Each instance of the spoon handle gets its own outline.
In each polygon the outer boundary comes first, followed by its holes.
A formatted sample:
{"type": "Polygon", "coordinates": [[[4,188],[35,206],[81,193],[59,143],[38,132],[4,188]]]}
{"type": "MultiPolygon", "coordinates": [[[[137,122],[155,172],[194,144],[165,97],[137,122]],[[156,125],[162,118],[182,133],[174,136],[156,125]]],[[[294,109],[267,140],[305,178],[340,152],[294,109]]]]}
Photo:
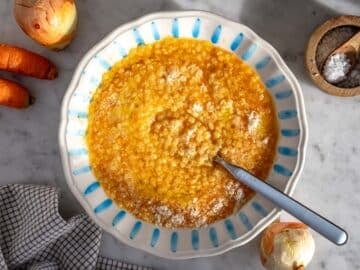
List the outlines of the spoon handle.
{"type": "Polygon", "coordinates": [[[348,46],[352,46],[355,50],[357,52],[359,51],[360,45],[360,32],[359,32],[353,36],[345,43],[340,47],[343,47],[348,46]]]}
{"type": "Polygon", "coordinates": [[[303,222],[332,242],[338,245],[342,245],[347,242],[348,236],[344,230],[325,218],[285,194],[267,183],[259,179],[245,170],[237,166],[231,164],[219,157],[215,157],[214,161],[218,163],[228,170],[235,178],[257,192],[261,194],[275,204],[303,222]]]}

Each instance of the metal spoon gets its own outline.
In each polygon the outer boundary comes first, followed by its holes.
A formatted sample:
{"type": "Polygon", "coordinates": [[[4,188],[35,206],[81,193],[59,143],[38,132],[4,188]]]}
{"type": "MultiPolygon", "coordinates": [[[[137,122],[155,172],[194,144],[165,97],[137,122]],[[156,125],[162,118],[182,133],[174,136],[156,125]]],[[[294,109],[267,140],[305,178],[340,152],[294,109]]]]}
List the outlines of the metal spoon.
{"type": "Polygon", "coordinates": [[[347,242],[348,236],[346,232],[341,228],[325,218],[285,194],[267,183],[259,179],[245,170],[226,161],[218,155],[214,157],[214,161],[222,166],[227,170],[238,180],[257,192],[261,194],[275,204],[303,222],[332,242],[338,245],[343,245],[347,242]]]}

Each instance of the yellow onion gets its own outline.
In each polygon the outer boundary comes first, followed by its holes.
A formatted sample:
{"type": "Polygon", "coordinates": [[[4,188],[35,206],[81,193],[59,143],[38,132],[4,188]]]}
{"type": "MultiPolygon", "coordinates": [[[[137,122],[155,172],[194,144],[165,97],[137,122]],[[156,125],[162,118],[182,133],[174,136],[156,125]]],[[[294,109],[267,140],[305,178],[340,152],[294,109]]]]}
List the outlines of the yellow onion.
{"type": "Polygon", "coordinates": [[[14,14],[17,22],[23,31],[35,41],[51,49],[58,50],[62,49],[68,45],[74,37],[77,24],[77,14],[75,2],[74,0],[14,0],[14,14]]]}
{"type": "Polygon", "coordinates": [[[305,224],[297,222],[275,222],[267,228],[262,236],[260,246],[260,255],[263,266],[268,270],[299,270],[305,268],[311,260],[315,250],[315,244],[312,235],[305,224]]]}

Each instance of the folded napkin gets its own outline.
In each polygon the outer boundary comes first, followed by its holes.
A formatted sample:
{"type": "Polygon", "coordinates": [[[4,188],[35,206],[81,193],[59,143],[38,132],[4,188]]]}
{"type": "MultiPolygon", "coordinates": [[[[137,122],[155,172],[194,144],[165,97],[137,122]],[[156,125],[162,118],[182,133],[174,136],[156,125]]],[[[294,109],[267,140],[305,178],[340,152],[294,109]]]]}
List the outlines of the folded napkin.
{"type": "Polygon", "coordinates": [[[64,269],[135,270],[149,270],[150,268],[129,264],[99,256],[100,241],[102,232],[100,228],[89,219],[88,215],[78,215],[66,221],[61,217],[58,211],[58,195],[56,189],[52,187],[28,185],[9,185],[0,187],[0,269],[60,270],[64,269]]]}

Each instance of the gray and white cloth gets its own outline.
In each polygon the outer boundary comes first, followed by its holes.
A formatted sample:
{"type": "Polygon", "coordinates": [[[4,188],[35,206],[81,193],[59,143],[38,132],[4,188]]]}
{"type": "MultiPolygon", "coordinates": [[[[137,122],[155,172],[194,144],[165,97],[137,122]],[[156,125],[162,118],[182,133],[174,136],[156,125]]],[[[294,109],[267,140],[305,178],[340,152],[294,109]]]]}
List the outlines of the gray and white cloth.
{"type": "Polygon", "coordinates": [[[115,260],[99,256],[100,243],[102,231],[97,225],[93,223],[87,215],[78,215],[66,221],[61,217],[58,211],[58,194],[56,189],[52,187],[29,185],[8,185],[0,187],[0,269],[60,270],[65,269],[130,270],[150,270],[150,268],[125,263],[115,260]]]}

